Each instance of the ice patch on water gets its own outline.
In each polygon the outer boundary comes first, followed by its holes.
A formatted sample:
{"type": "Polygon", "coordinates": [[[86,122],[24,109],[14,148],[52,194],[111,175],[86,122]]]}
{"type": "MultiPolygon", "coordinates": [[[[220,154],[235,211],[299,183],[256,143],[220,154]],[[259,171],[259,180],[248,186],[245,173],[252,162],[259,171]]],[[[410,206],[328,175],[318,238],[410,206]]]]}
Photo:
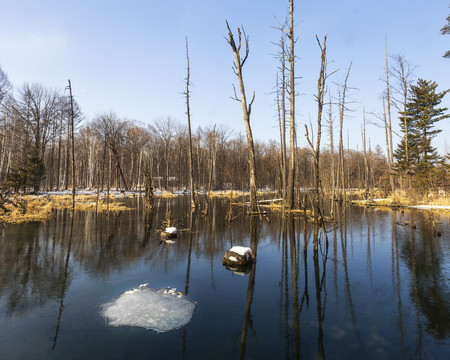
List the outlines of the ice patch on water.
{"type": "Polygon", "coordinates": [[[137,326],[142,327],[160,332],[166,332],[186,326],[191,320],[197,305],[175,289],[165,288],[156,290],[148,287],[148,284],[143,284],[136,288],[125,292],[109,302],[100,306],[100,313],[106,320],[108,325],[113,327],[126,326],[137,326]]]}

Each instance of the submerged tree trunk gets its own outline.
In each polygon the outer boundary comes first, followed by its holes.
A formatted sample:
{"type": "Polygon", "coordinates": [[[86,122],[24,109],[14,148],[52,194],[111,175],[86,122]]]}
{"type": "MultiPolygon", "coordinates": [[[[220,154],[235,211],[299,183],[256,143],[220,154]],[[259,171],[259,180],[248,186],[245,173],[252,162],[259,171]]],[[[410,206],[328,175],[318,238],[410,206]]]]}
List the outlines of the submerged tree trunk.
{"type": "Polygon", "coordinates": [[[242,46],[241,31],[238,27],[238,46],[236,46],[231,30],[227,21],[228,35],[228,42],[230,45],[235,56],[234,69],[239,81],[241,96],[239,100],[235,90],[234,99],[242,103],[244,121],[246,129],[248,150],[248,158],[250,178],[249,182],[250,190],[250,212],[257,212],[256,176],[256,166],[254,146],[252,133],[250,123],[251,108],[255,98],[255,93],[253,93],[253,97],[247,106],[247,102],[245,90],[242,73],[242,69],[249,54],[249,40],[244,31],[245,53],[243,60],[240,55],[241,44],[242,46]]]}

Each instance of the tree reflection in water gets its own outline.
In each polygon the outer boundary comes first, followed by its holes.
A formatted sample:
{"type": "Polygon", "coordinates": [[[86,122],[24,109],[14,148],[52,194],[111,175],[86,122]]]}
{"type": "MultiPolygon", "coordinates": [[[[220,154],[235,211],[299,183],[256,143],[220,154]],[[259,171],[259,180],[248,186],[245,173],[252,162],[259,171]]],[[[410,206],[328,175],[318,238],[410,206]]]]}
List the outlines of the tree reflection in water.
{"type": "MultiPolygon", "coordinates": [[[[152,287],[176,286],[200,304],[192,323],[183,329],[156,338],[148,332],[131,331],[121,341],[124,350],[139,357],[135,349],[151,350],[155,356],[165,356],[169,346],[173,356],[201,357],[204,351],[216,358],[244,358],[268,356],[278,358],[343,358],[367,357],[414,358],[439,357],[450,349],[450,290],[447,282],[450,277],[450,240],[448,218],[442,215],[441,237],[436,236],[429,214],[419,212],[350,208],[335,209],[336,221],[324,224],[326,231],[313,227],[305,214],[290,216],[270,215],[270,222],[240,215],[230,224],[224,220],[230,202],[215,198],[209,198],[209,215],[191,214],[188,197],[176,199],[156,199],[151,212],[145,212],[141,198],[134,200],[133,210],[119,213],[102,213],[57,211],[53,220],[43,224],[4,225],[0,230],[0,357],[26,357],[19,338],[5,340],[12,328],[21,333],[29,323],[35,324],[33,334],[43,332],[32,344],[37,357],[46,358],[53,347],[55,356],[71,354],[74,338],[81,342],[98,337],[112,349],[104,357],[124,355],[113,339],[119,332],[106,328],[100,318],[96,320],[96,306],[118,294],[146,282],[153,282],[152,287]],[[245,244],[249,242],[257,258],[256,264],[244,278],[231,273],[221,266],[221,258],[230,245],[245,244]],[[161,244],[158,230],[169,206],[174,219],[183,219],[183,226],[192,231],[182,231],[174,244],[161,244]],[[201,349],[198,341],[206,336],[209,340],[201,349]]],[[[79,358],[91,356],[96,345],[94,340],[85,350],[77,348],[79,358]]]]}

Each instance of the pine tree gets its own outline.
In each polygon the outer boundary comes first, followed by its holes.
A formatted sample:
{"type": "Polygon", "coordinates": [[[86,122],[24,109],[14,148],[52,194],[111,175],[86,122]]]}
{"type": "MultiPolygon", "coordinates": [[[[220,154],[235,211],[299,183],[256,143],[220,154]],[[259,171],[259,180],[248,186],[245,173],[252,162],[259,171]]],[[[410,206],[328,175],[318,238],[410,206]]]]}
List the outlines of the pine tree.
{"type": "MultiPolygon", "coordinates": [[[[450,15],[445,19],[447,20],[447,24],[441,29],[441,33],[444,35],[446,34],[450,34],[450,15]]],[[[448,50],[443,56],[443,57],[448,58],[450,58],[450,50],[448,50]]]]}
{"type": "Polygon", "coordinates": [[[24,193],[31,188],[36,193],[39,191],[41,182],[45,177],[45,167],[36,150],[25,145],[20,152],[17,163],[6,176],[5,182],[1,185],[12,188],[17,192],[21,189],[24,193]]]}
{"type": "Polygon", "coordinates": [[[443,130],[435,129],[435,123],[439,121],[450,117],[450,115],[444,113],[449,109],[438,107],[444,97],[449,90],[438,93],[436,91],[437,86],[436,82],[419,79],[416,85],[411,85],[410,90],[411,95],[407,103],[406,112],[399,112],[401,121],[400,122],[401,130],[404,132],[403,118],[406,114],[406,121],[408,128],[408,138],[409,158],[406,162],[405,145],[403,139],[395,152],[396,164],[396,169],[415,173],[416,185],[424,190],[428,190],[431,184],[431,174],[435,164],[442,161],[436,149],[431,144],[432,139],[443,130]]]}

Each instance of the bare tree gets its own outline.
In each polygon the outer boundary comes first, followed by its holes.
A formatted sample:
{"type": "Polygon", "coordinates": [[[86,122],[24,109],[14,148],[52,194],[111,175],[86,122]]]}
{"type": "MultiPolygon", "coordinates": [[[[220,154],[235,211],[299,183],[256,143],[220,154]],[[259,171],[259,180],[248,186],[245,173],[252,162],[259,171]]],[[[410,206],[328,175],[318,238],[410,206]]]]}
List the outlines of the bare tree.
{"type": "Polygon", "coordinates": [[[74,134],[74,110],[72,92],[71,82],[72,81],[68,80],[68,85],[70,100],[70,137],[71,141],[72,165],[72,209],[76,208],[75,207],[75,155],[74,134]]]}
{"type": "Polygon", "coordinates": [[[294,71],[295,65],[295,55],[294,50],[295,46],[294,29],[294,1],[290,0],[290,22],[288,36],[290,42],[289,59],[290,68],[289,77],[290,75],[289,84],[290,106],[290,135],[289,162],[288,171],[287,194],[285,201],[285,205],[288,209],[292,209],[294,205],[294,189],[295,167],[295,141],[296,137],[295,120],[295,75],[294,71]]]}
{"type": "Polygon", "coordinates": [[[285,199],[287,191],[287,171],[286,140],[286,37],[285,30],[286,24],[282,24],[279,29],[282,33],[279,44],[278,43],[279,49],[278,57],[280,62],[280,66],[279,73],[277,70],[276,83],[276,96],[277,112],[280,136],[279,164],[280,170],[280,181],[282,198],[285,199]]]}
{"type": "Polygon", "coordinates": [[[334,141],[334,137],[333,118],[332,107],[331,94],[330,97],[328,116],[328,121],[329,129],[330,145],[331,167],[331,187],[330,185],[331,193],[331,200],[330,215],[333,219],[334,215],[334,211],[335,189],[335,184],[336,186],[335,175],[336,170],[335,168],[335,164],[334,141]]]}
{"type": "Polygon", "coordinates": [[[98,116],[95,121],[95,129],[99,139],[104,140],[106,145],[110,150],[114,158],[118,170],[123,183],[124,188],[127,192],[128,188],[122,168],[120,158],[121,160],[121,152],[124,142],[125,134],[128,127],[128,121],[119,119],[116,114],[110,112],[98,116]]]}
{"type": "Polygon", "coordinates": [[[363,146],[364,164],[365,174],[364,178],[365,182],[365,189],[366,195],[370,195],[370,186],[369,169],[367,156],[366,145],[366,123],[365,110],[363,107],[363,124],[361,132],[363,146]]]}
{"type": "Polygon", "coordinates": [[[344,163],[344,158],[343,135],[343,127],[344,115],[346,108],[346,95],[348,87],[348,80],[350,72],[352,66],[352,62],[351,62],[348,69],[343,86],[342,94],[339,89],[339,119],[340,123],[339,130],[339,162],[338,175],[337,179],[338,185],[337,187],[340,194],[340,201],[344,200],[346,195],[345,192],[345,186],[344,163]]]}
{"type": "MultiPolygon", "coordinates": [[[[320,198],[319,194],[320,182],[320,148],[322,128],[322,117],[324,101],[324,97],[326,89],[325,85],[328,74],[327,76],[326,44],[327,36],[325,35],[322,46],[319,39],[316,34],[316,39],[321,52],[321,63],[319,77],[317,85],[317,91],[316,100],[318,104],[317,123],[317,135],[316,146],[314,149],[313,140],[309,138],[308,128],[305,124],[306,138],[312,150],[314,161],[314,189],[313,212],[314,221],[316,225],[319,223],[320,207],[320,198]]],[[[317,243],[314,243],[314,248],[317,249],[317,243]]]]}
{"type": "Polygon", "coordinates": [[[393,146],[392,133],[391,110],[391,99],[390,95],[389,72],[388,60],[387,43],[387,37],[385,40],[385,58],[386,64],[385,68],[386,78],[386,90],[387,112],[388,135],[389,137],[389,149],[390,155],[389,160],[389,164],[391,175],[390,173],[391,190],[394,197],[395,202],[395,187],[394,178],[392,173],[393,161],[393,146]]]}
{"type": "Polygon", "coordinates": [[[250,177],[250,208],[251,212],[257,212],[256,176],[255,153],[252,133],[250,123],[251,108],[255,98],[255,93],[253,93],[253,97],[247,106],[247,102],[243,78],[242,69],[249,55],[249,39],[244,30],[243,33],[245,44],[245,54],[242,60],[240,52],[242,44],[242,36],[240,28],[238,28],[238,45],[236,46],[233,35],[228,23],[226,22],[228,30],[228,42],[231,47],[235,57],[234,65],[233,69],[239,81],[241,98],[238,98],[235,88],[234,96],[234,100],[241,102],[243,111],[244,121],[246,129],[248,150],[248,157],[250,177]]]}
{"type": "MultiPolygon", "coordinates": [[[[402,117],[401,127],[404,131],[404,135],[403,139],[405,150],[405,163],[407,168],[409,165],[409,136],[407,118],[407,103],[409,92],[409,88],[414,80],[414,67],[401,55],[393,55],[394,65],[390,68],[390,73],[396,81],[392,87],[394,94],[392,103],[397,109],[402,117]]],[[[411,189],[411,176],[408,177],[409,186],[411,189]]]]}
{"type": "Polygon", "coordinates": [[[175,128],[177,125],[174,120],[170,116],[165,118],[161,118],[154,121],[154,130],[159,138],[162,140],[164,148],[163,154],[162,155],[165,160],[166,170],[166,190],[169,190],[169,179],[170,159],[171,151],[170,147],[175,134],[175,128]]]}
{"type": "Polygon", "coordinates": [[[4,99],[9,92],[10,92],[12,87],[7,75],[2,69],[0,65],[0,105],[4,99]]]}
{"type": "Polygon", "coordinates": [[[190,81],[190,67],[188,45],[188,41],[186,37],[186,53],[187,65],[186,88],[185,94],[186,98],[186,110],[188,126],[189,148],[189,175],[190,187],[191,207],[194,208],[196,207],[194,187],[193,170],[193,162],[192,139],[191,131],[190,108],[190,101],[189,103],[190,93],[189,89],[190,81]]]}

